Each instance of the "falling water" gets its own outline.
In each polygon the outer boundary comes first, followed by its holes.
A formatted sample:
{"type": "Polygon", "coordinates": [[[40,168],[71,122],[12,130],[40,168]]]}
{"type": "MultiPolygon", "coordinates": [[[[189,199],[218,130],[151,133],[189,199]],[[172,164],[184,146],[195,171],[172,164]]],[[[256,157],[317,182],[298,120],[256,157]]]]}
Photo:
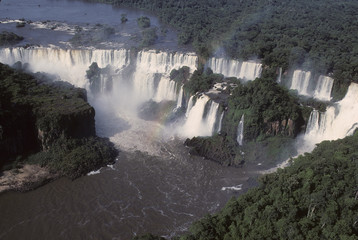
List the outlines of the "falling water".
{"type": "Polygon", "coordinates": [[[353,131],[357,128],[358,118],[358,84],[352,82],[345,97],[339,102],[332,106],[327,107],[326,112],[319,112],[315,109],[311,114],[308,123],[304,140],[306,146],[311,148],[307,150],[312,150],[316,143],[326,140],[333,140],[345,137],[353,133],[353,131]]]}
{"type": "Polygon", "coordinates": [[[0,50],[0,62],[11,65],[18,61],[30,64],[30,71],[35,72],[45,72],[50,74],[57,75],[63,80],[71,83],[79,87],[88,87],[88,81],[85,76],[86,71],[93,62],[96,62],[100,68],[103,68],[110,64],[117,72],[119,72],[131,64],[130,56],[129,50],[124,49],[114,50],[79,50],[69,49],[47,48],[5,48],[0,50]]]}
{"type": "Polygon", "coordinates": [[[262,64],[255,62],[252,61],[248,62],[240,62],[240,61],[221,58],[210,58],[207,63],[207,67],[211,68],[212,69],[214,73],[218,73],[222,74],[226,77],[235,77],[240,78],[246,80],[253,80],[258,77],[260,77],[262,69],[262,64]]]}
{"type": "Polygon", "coordinates": [[[298,91],[298,94],[303,95],[310,95],[308,91],[309,86],[311,77],[311,72],[307,71],[297,70],[295,70],[293,74],[291,85],[290,89],[294,89],[298,91]]]}
{"type": "Polygon", "coordinates": [[[282,67],[280,67],[279,70],[278,78],[277,79],[277,83],[281,83],[282,79],[282,67]]]}
{"type": "Polygon", "coordinates": [[[188,105],[186,111],[185,116],[188,117],[191,109],[192,109],[192,108],[194,104],[194,96],[191,96],[189,99],[188,105]]]}
{"type": "Polygon", "coordinates": [[[244,114],[243,114],[240,121],[238,125],[237,134],[237,141],[240,146],[244,145],[243,144],[244,134],[244,114]]]}
{"type": "Polygon", "coordinates": [[[318,80],[314,94],[314,98],[321,100],[328,101],[331,99],[331,93],[334,81],[333,79],[327,76],[320,75],[318,79],[318,80]]]}
{"type": "Polygon", "coordinates": [[[176,84],[168,79],[171,70],[185,66],[189,67],[191,72],[195,71],[197,64],[197,56],[191,53],[182,53],[158,52],[153,50],[145,51],[140,51],[135,58],[131,57],[130,50],[125,49],[113,50],[102,50],[98,49],[94,50],[86,49],[81,50],[71,49],[47,48],[20,48],[8,48],[0,49],[0,62],[11,65],[18,61],[25,63],[30,63],[30,70],[33,72],[45,72],[59,76],[62,80],[67,81],[79,87],[84,87],[88,89],[88,81],[85,76],[90,65],[95,61],[101,69],[110,65],[117,74],[116,80],[122,82],[115,85],[119,86],[129,77],[120,75],[124,69],[135,66],[131,71],[133,75],[132,79],[133,95],[137,96],[135,100],[145,101],[152,98],[157,101],[168,100],[177,100],[176,84]]]}
{"type": "Polygon", "coordinates": [[[219,121],[218,125],[218,129],[217,132],[220,133],[221,131],[222,126],[222,122],[224,115],[224,111],[222,111],[219,121]]]}
{"type": "MultiPolygon", "coordinates": [[[[180,130],[179,134],[185,137],[204,136],[210,136],[214,133],[215,129],[215,124],[217,120],[217,115],[219,104],[215,102],[210,100],[210,98],[206,95],[202,94],[201,96],[197,98],[195,103],[187,112],[187,116],[185,122],[183,126],[180,130]],[[206,115],[205,113],[206,107],[208,107],[208,111],[206,115]]],[[[189,105],[193,102],[191,97],[189,101],[189,105]]]]}
{"type": "Polygon", "coordinates": [[[183,86],[181,86],[180,91],[178,97],[176,109],[178,109],[182,107],[183,101],[183,93],[184,95],[183,90],[183,86]]]}

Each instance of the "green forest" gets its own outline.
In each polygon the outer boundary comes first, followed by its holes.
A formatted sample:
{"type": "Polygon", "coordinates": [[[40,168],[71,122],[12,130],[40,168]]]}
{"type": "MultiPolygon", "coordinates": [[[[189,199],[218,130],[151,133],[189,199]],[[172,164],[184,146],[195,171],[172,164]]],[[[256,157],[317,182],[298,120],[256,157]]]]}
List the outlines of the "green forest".
{"type": "Polygon", "coordinates": [[[202,57],[206,58],[217,52],[224,50],[225,54],[229,57],[243,60],[257,58],[262,60],[263,64],[272,67],[282,67],[284,71],[291,67],[311,70],[323,74],[332,74],[335,81],[333,93],[336,99],[342,98],[349,83],[353,81],[358,83],[358,40],[356,36],[358,31],[358,20],[356,16],[358,9],[358,2],[354,0],[343,1],[327,0],[288,0],[284,1],[272,0],[255,0],[251,1],[219,0],[215,1],[191,0],[182,1],[170,0],[166,1],[156,0],[88,0],[88,1],[109,3],[121,7],[134,7],[152,11],[159,17],[161,21],[174,27],[179,31],[178,39],[180,44],[192,44],[196,50],[202,57]]]}
{"type": "Polygon", "coordinates": [[[243,239],[345,239],[353,240],[358,238],[358,131],[354,135],[341,140],[321,142],[312,153],[308,153],[293,160],[291,166],[281,169],[274,173],[262,176],[259,180],[259,186],[236,199],[232,198],[218,214],[209,215],[192,225],[190,234],[179,238],[183,240],[200,239],[215,239],[220,240],[243,239]]]}

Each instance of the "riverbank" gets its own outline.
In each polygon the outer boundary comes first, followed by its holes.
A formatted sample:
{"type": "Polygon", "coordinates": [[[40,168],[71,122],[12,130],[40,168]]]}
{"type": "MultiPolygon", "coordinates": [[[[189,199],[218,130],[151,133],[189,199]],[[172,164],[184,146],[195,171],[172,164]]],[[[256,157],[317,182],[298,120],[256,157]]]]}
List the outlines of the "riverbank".
{"type": "Polygon", "coordinates": [[[48,168],[37,165],[24,164],[22,167],[1,172],[0,175],[0,193],[12,190],[22,192],[32,190],[59,177],[59,174],[51,172],[48,168]]]}

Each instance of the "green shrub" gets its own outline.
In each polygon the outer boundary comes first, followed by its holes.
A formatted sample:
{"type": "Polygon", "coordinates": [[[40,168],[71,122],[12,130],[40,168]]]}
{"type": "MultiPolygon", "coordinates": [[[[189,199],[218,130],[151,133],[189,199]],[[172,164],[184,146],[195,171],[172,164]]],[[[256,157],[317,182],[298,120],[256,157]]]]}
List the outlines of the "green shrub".
{"type": "Polygon", "coordinates": [[[150,19],[148,17],[144,16],[143,16],[139,18],[138,17],[137,22],[138,26],[143,29],[145,28],[149,28],[151,24],[150,21],[150,19]]]}

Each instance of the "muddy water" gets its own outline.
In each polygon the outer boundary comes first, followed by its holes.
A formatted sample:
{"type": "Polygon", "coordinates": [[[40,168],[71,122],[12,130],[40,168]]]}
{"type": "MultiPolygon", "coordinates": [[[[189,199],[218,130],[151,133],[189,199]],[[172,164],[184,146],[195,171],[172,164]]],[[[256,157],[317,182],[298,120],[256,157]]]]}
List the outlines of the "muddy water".
{"type": "Polygon", "coordinates": [[[112,166],[101,169],[99,174],[82,177],[74,181],[61,179],[28,193],[7,193],[0,195],[0,211],[1,215],[0,234],[0,239],[33,239],[129,239],[137,234],[148,232],[166,236],[171,236],[181,233],[186,230],[189,224],[208,213],[212,213],[220,209],[230,197],[239,195],[243,190],[235,191],[222,188],[234,186],[245,188],[250,187],[247,181],[248,177],[255,175],[247,169],[238,169],[222,167],[205,160],[188,156],[187,150],[174,140],[171,144],[179,144],[174,151],[167,145],[163,151],[164,158],[149,156],[140,152],[126,153],[122,152],[119,156],[119,160],[112,166]]]}

